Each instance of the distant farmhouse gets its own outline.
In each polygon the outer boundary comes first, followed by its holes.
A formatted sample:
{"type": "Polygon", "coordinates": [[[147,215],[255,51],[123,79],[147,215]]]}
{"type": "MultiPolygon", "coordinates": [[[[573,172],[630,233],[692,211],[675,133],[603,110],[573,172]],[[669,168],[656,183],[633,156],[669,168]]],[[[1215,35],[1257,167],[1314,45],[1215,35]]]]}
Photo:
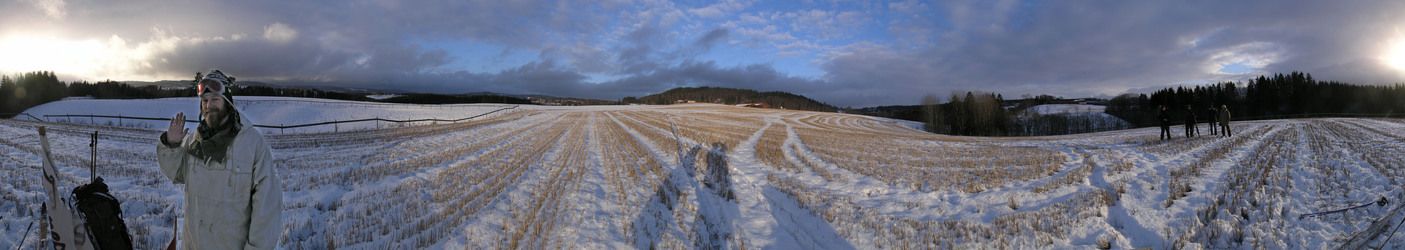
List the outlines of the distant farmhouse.
{"type": "Polygon", "coordinates": [[[765,103],[755,102],[757,103],[741,103],[734,105],[737,107],[744,107],[763,108],[770,108],[772,107],[765,103]]]}
{"type": "Polygon", "coordinates": [[[1048,103],[1051,104],[1074,104],[1085,105],[1089,103],[1085,100],[1081,99],[1058,99],[1060,100],[1055,100],[1048,103]]]}

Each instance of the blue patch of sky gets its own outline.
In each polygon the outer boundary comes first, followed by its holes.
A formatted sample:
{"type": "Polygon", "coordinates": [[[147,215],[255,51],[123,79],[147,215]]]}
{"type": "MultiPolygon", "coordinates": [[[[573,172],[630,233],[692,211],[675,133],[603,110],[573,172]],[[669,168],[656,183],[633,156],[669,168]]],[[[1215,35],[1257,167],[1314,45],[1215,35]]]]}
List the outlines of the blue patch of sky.
{"type": "Polygon", "coordinates": [[[701,8],[709,6],[717,3],[717,1],[703,0],[674,0],[673,3],[679,8],[685,11],[691,8],[701,8]]]}
{"type": "Polygon", "coordinates": [[[823,71],[811,62],[818,57],[818,51],[798,50],[783,51],[770,44],[754,47],[721,42],[714,45],[710,51],[697,57],[700,62],[714,61],[718,67],[729,68],[761,64],[770,66],[779,72],[792,76],[814,79],[823,76],[823,71]]]}
{"type": "MultiPolygon", "coordinates": [[[[763,1],[740,11],[744,13],[752,13],[770,20],[765,25],[775,25],[779,31],[794,36],[797,40],[779,41],[763,41],[757,46],[747,46],[751,39],[734,32],[729,39],[741,42],[735,45],[724,42],[715,45],[710,52],[702,55],[698,59],[716,61],[720,67],[739,67],[757,64],[769,65],[778,71],[789,76],[805,78],[814,80],[823,77],[824,72],[816,62],[824,52],[860,42],[870,42],[878,44],[890,44],[892,37],[888,29],[894,18],[888,8],[887,3],[855,2],[805,1],[763,1]],[[836,18],[837,14],[847,11],[857,12],[866,18],[867,22],[854,27],[848,27],[826,37],[821,31],[826,27],[806,26],[814,24],[796,23],[789,23],[799,21],[791,18],[772,18],[773,15],[795,12],[799,14],[813,10],[819,10],[831,12],[830,18],[836,18]],[[780,48],[793,43],[807,43],[816,47],[806,47],[780,48]]],[[[945,19],[935,18],[941,26],[952,27],[951,23],[945,19]]],[[[764,25],[752,25],[745,28],[762,29],[764,25]]],[[[698,5],[682,4],[691,7],[705,7],[706,3],[698,5]]],[[[741,14],[736,12],[733,17],[741,14]]]]}
{"type": "Polygon", "coordinates": [[[1021,5],[1013,16],[1009,25],[1011,29],[1020,29],[1025,28],[1036,22],[1034,12],[1040,7],[1041,3],[1031,0],[1025,0],[1020,2],[1023,4],[1021,5]]]}
{"type": "Polygon", "coordinates": [[[506,69],[515,68],[536,60],[538,52],[520,49],[511,49],[504,46],[488,43],[468,41],[457,39],[450,40],[444,39],[437,40],[417,40],[409,42],[423,46],[426,51],[437,49],[445,50],[452,58],[448,64],[441,66],[444,70],[453,71],[461,70],[474,73],[495,73],[506,69]]]}
{"type": "Polygon", "coordinates": [[[1219,72],[1224,73],[1235,74],[1239,74],[1248,73],[1253,71],[1254,67],[1246,64],[1250,61],[1246,60],[1241,60],[1243,61],[1227,64],[1220,67],[1219,72]]]}

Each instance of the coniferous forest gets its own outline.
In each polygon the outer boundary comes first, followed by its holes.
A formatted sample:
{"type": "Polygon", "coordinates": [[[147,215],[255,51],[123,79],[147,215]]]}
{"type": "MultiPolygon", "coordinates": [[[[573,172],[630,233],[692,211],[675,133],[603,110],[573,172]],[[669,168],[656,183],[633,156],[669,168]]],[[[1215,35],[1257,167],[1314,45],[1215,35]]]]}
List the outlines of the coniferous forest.
{"type": "Polygon", "coordinates": [[[1280,119],[1285,118],[1361,116],[1378,117],[1405,117],[1405,85],[1399,84],[1385,86],[1373,85],[1361,85],[1332,81],[1316,81],[1310,73],[1292,72],[1288,74],[1276,74],[1272,76],[1260,76],[1245,82],[1226,82],[1190,87],[1165,88],[1154,92],[1150,95],[1124,94],[1110,100],[1105,112],[1123,119],[1139,127],[1155,126],[1158,105],[1166,105],[1174,118],[1184,117],[1185,105],[1190,105],[1198,116],[1207,116],[1210,107],[1228,106],[1234,120],[1280,119]]]}

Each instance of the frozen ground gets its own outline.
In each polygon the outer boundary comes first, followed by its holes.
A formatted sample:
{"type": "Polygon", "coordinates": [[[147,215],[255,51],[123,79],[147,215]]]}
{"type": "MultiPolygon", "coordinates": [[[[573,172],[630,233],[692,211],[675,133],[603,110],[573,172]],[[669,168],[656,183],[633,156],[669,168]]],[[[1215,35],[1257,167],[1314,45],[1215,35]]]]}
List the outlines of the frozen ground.
{"type": "MultiPolygon", "coordinates": [[[[265,134],[272,146],[285,187],[283,248],[590,248],[777,248],[788,249],[909,248],[1123,248],[1154,247],[1313,249],[1336,247],[1401,203],[1405,160],[1405,121],[1394,119],[1317,119],[1235,122],[1233,137],[1203,136],[1160,141],[1154,128],[1065,136],[1008,138],[957,137],[926,134],[898,122],[866,116],[700,105],[557,107],[524,106],[511,113],[466,122],[333,133],[265,134]],[[1299,214],[1343,208],[1383,198],[1393,203],[1319,217],[1299,218],[1299,214]]],[[[173,220],[181,216],[182,189],[161,177],[155,163],[156,130],[0,119],[0,249],[35,244],[35,236],[18,243],[39,206],[37,126],[49,126],[66,191],[88,177],[88,134],[100,130],[99,169],[123,204],[124,217],[143,250],[169,241],[173,220]]],[[[323,105],[289,101],[287,109],[316,114],[323,105]]],[[[441,107],[413,105],[395,108],[401,112],[441,112],[441,107]]],[[[1370,245],[1405,248],[1405,236],[1370,245]]]]}

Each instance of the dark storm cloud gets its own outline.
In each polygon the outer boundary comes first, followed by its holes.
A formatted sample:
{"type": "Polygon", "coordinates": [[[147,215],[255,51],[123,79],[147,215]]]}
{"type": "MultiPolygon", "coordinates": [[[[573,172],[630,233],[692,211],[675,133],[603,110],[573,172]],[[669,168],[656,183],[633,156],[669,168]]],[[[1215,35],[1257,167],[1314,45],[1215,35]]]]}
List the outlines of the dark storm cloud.
{"type": "Polygon", "coordinates": [[[8,11],[0,11],[0,20],[6,20],[2,27],[53,25],[67,36],[105,37],[115,35],[135,43],[156,42],[153,65],[143,71],[153,74],[167,74],[219,67],[259,78],[277,79],[296,78],[303,82],[325,80],[369,83],[389,75],[423,74],[438,75],[444,72],[431,72],[455,59],[444,50],[419,46],[418,41],[482,42],[524,49],[541,49],[549,44],[602,31],[601,24],[608,23],[608,6],[585,2],[531,1],[278,1],[196,2],[133,1],[68,3],[66,9],[68,14],[62,17],[46,17],[35,12],[32,6],[20,3],[2,3],[8,11]],[[286,43],[272,42],[262,38],[266,28],[275,23],[280,23],[296,31],[295,41],[286,43]],[[373,79],[351,79],[347,75],[367,75],[373,79]]]}
{"type": "Polygon", "coordinates": [[[244,79],[267,81],[288,81],[304,83],[313,82],[339,81],[358,87],[368,87],[388,81],[411,74],[425,73],[426,69],[447,63],[451,57],[443,50],[427,50],[417,45],[381,46],[366,53],[357,53],[329,50],[313,41],[303,39],[282,43],[262,39],[246,38],[238,40],[223,39],[211,40],[189,40],[178,42],[174,49],[152,55],[164,59],[155,62],[148,70],[152,73],[168,74],[175,73],[181,74],[212,69],[218,69],[235,75],[250,76],[244,79]]]}
{"type": "Polygon", "coordinates": [[[557,66],[554,61],[545,61],[543,62],[533,62],[522,66],[497,73],[488,84],[508,89],[517,90],[507,93],[521,93],[544,94],[563,96],[574,96],[569,94],[582,92],[586,76],[557,66]]]}
{"type": "Polygon", "coordinates": [[[656,93],[676,87],[691,87],[708,86],[752,89],[760,91],[779,91],[798,92],[817,87],[823,83],[811,80],[790,76],[775,69],[768,65],[756,64],[732,67],[719,66],[713,61],[700,62],[690,61],[685,61],[676,66],[658,69],[648,74],[640,74],[613,81],[605,82],[593,87],[601,94],[617,93],[615,97],[624,96],[640,96],[656,93]]]}
{"type": "Polygon", "coordinates": [[[627,42],[619,44],[614,50],[618,54],[617,59],[617,63],[621,65],[627,73],[636,73],[653,69],[653,67],[649,67],[653,61],[657,60],[654,47],[663,36],[662,31],[658,27],[651,25],[644,25],[628,33],[624,37],[627,42]]]}
{"type": "MultiPolygon", "coordinates": [[[[464,72],[413,75],[417,78],[403,78],[402,81],[434,81],[455,83],[447,85],[448,93],[459,93],[481,91],[521,94],[535,94],[615,100],[625,96],[642,96],[677,87],[711,86],[753,89],[761,91],[798,91],[797,86],[813,86],[820,83],[810,80],[788,76],[767,65],[751,65],[732,67],[720,67],[714,62],[684,62],[678,65],[658,68],[648,73],[632,75],[621,79],[597,83],[587,82],[588,77],[554,61],[533,62],[514,68],[487,74],[476,74],[464,72]]],[[[443,92],[444,86],[432,85],[410,85],[401,87],[408,89],[437,89],[443,92]]]]}
{"type": "Polygon", "coordinates": [[[722,28],[717,28],[708,32],[700,38],[694,43],[694,46],[700,47],[704,50],[710,50],[716,43],[724,41],[728,38],[729,34],[729,30],[722,28]]]}
{"type": "Polygon", "coordinates": [[[601,31],[608,18],[608,13],[601,7],[587,2],[529,1],[497,1],[485,0],[467,1],[445,0],[421,0],[417,1],[319,1],[311,2],[293,1],[253,1],[241,3],[233,8],[266,11],[269,16],[314,32],[333,32],[372,47],[377,43],[393,43],[405,39],[464,39],[499,44],[505,44],[536,49],[556,41],[551,36],[555,33],[571,36],[601,31]]]}

